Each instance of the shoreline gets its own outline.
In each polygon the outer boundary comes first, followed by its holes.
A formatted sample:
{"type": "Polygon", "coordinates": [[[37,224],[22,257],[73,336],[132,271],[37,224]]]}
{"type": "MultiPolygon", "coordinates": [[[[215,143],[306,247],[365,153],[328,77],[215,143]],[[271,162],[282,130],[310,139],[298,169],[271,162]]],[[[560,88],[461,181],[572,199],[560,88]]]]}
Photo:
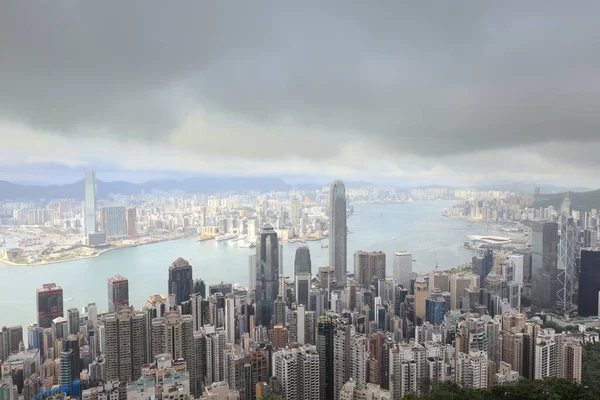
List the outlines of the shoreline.
{"type": "Polygon", "coordinates": [[[71,258],[62,260],[55,260],[38,262],[30,263],[17,263],[4,259],[0,259],[0,267],[4,266],[11,267],[35,267],[54,264],[71,262],[94,258],[99,257],[105,253],[112,251],[143,246],[175,240],[184,239],[194,237],[190,235],[183,235],[185,236],[157,240],[145,243],[141,243],[117,247],[111,247],[101,250],[97,253],[93,255],[89,255],[75,258],[71,258]]]}

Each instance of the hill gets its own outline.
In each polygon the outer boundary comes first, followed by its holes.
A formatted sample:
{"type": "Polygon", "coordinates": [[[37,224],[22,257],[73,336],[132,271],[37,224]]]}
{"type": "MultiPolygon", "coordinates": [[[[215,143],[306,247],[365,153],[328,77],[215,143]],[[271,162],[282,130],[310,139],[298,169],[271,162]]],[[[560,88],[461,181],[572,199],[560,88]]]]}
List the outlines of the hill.
{"type": "MultiPolygon", "coordinates": [[[[584,211],[588,211],[593,208],[598,209],[600,208],[600,190],[593,190],[595,191],[579,192],[569,192],[572,203],[573,210],[584,211]]],[[[560,207],[567,192],[562,193],[550,194],[542,194],[536,197],[534,207],[547,207],[551,205],[557,209],[560,207]]]]}
{"type": "MultiPolygon", "coordinates": [[[[151,181],[139,184],[122,181],[106,182],[97,179],[97,194],[99,198],[104,198],[111,194],[117,194],[132,195],[155,190],[168,191],[178,190],[193,194],[210,194],[228,191],[235,191],[239,193],[246,193],[253,190],[264,192],[275,190],[287,191],[292,187],[278,177],[224,177],[208,176],[206,177],[197,177],[180,180],[175,179],[151,181]]],[[[0,181],[0,200],[32,200],[65,198],[84,199],[84,179],[70,184],[60,185],[27,185],[17,184],[5,181],[0,181]]]]}

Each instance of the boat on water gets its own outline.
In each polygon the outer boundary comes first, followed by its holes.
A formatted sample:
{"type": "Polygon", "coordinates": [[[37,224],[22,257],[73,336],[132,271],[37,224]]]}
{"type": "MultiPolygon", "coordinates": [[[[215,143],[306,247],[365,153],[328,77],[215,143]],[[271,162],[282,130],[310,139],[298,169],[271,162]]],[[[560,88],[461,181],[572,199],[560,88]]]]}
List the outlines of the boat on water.
{"type": "Polygon", "coordinates": [[[392,240],[397,240],[397,238],[396,237],[392,237],[392,240]]]}
{"type": "Polygon", "coordinates": [[[252,242],[245,242],[241,244],[238,246],[241,248],[253,248],[257,246],[252,242]]]}
{"type": "Polygon", "coordinates": [[[66,298],[65,301],[69,302],[73,301],[73,298],[69,297],[71,298],[66,298]]]}
{"type": "Polygon", "coordinates": [[[233,239],[238,236],[234,234],[226,234],[224,235],[220,235],[215,237],[215,239],[217,242],[226,241],[233,239]]]}
{"type": "Polygon", "coordinates": [[[321,244],[321,247],[322,249],[330,247],[326,244],[321,244]]]}

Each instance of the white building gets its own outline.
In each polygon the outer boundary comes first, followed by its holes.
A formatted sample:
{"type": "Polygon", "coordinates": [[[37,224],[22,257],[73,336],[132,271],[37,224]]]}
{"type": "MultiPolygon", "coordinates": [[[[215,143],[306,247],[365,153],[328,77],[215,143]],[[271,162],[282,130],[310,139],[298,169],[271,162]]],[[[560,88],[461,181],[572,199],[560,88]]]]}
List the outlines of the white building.
{"type": "Polygon", "coordinates": [[[274,373],[280,385],[282,398],[299,399],[319,399],[319,357],[316,346],[306,345],[298,348],[288,349],[281,349],[273,354],[273,367],[274,373]]]}
{"type": "Polygon", "coordinates": [[[486,353],[483,351],[474,351],[467,354],[460,352],[456,361],[455,376],[455,380],[457,384],[465,388],[477,389],[486,388],[488,385],[488,359],[486,353]]]}
{"type": "Polygon", "coordinates": [[[393,275],[394,281],[401,284],[406,289],[410,290],[410,285],[412,270],[412,257],[411,253],[405,251],[395,252],[393,259],[393,275]]]}

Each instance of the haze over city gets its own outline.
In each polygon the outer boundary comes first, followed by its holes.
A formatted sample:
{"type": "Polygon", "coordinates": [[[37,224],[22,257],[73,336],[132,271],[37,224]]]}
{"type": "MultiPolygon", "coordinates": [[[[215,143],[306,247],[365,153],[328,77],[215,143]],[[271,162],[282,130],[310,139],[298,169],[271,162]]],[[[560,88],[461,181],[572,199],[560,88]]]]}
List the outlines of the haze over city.
{"type": "Polygon", "coordinates": [[[104,179],[135,181],[195,174],[288,176],[297,181],[326,177],[392,183],[408,181],[408,185],[531,182],[600,188],[600,167],[597,161],[600,59],[596,50],[600,34],[594,20],[600,9],[596,2],[580,2],[578,8],[563,2],[520,2],[441,4],[404,4],[389,2],[379,7],[359,2],[314,5],[271,2],[263,7],[241,2],[235,6],[214,2],[172,7],[144,2],[48,2],[36,5],[34,12],[27,2],[7,1],[0,4],[0,136],[4,150],[0,159],[0,179],[40,183],[71,183],[86,170],[104,172],[104,179]]]}

